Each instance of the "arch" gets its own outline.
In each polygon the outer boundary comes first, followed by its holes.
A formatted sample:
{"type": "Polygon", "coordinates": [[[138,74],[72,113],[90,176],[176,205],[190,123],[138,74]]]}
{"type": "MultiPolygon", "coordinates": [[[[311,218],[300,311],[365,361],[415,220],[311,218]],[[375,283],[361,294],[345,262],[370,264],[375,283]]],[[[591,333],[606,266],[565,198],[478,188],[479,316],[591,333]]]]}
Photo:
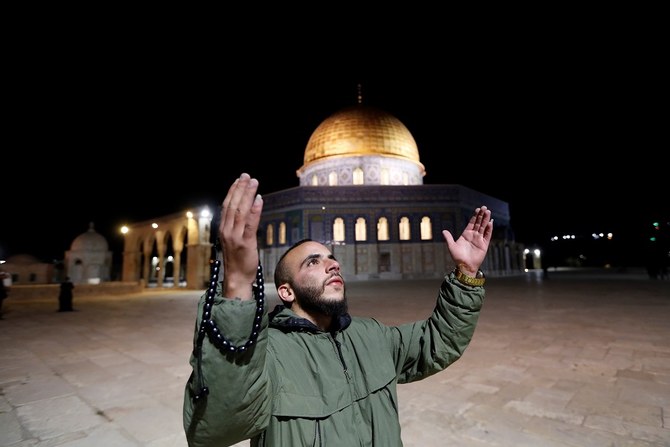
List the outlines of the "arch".
{"type": "Polygon", "coordinates": [[[432,222],[430,216],[423,216],[421,220],[420,227],[420,236],[421,240],[433,240],[432,222]]]}
{"type": "Polygon", "coordinates": [[[353,174],[353,185],[363,185],[364,183],[364,170],[359,167],[358,167],[354,169],[353,174]]]}
{"type": "Polygon", "coordinates": [[[287,233],[286,227],[286,223],[282,221],[282,222],[279,223],[279,227],[278,244],[281,245],[286,245],[287,241],[287,236],[286,231],[287,233]]]}
{"type": "Polygon", "coordinates": [[[174,241],[171,233],[169,231],[166,236],[165,244],[166,248],[164,256],[163,265],[163,279],[165,285],[174,287],[176,282],[179,282],[175,279],[174,264],[175,256],[174,241]]]}
{"type": "Polygon", "coordinates": [[[389,241],[389,232],[388,219],[382,216],[378,219],[377,226],[377,241],[389,241]]]}
{"type": "Polygon", "coordinates": [[[273,246],[274,244],[274,228],[273,224],[268,224],[266,228],[266,241],[265,241],[267,246],[273,246]]]}
{"type": "Polygon", "coordinates": [[[340,217],[336,217],[333,222],[333,242],[345,242],[345,230],[344,219],[340,217]]]}
{"type": "Polygon", "coordinates": [[[410,219],[406,216],[402,216],[399,221],[398,227],[399,235],[399,240],[406,241],[411,240],[411,232],[410,219]]]}
{"type": "Polygon", "coordinates": [[[198,290],[207,284],[209,277],[209,262],[212,258],[214,243],[210,240],[212,215],[208,207],[201,207],[199,214],[189,211],[166,216],[152,220],[126,225],[128,230],[124,235],[124,245],[122,275],[122,281],[143,281],[146,286],[163,287],[163,280],[168,279],[165,285],[170,287],[179,286],[198,290]]]}
{"type": "Polygon", "coordinates": [[[338,180],[337,173],[334,171],[333,171],[329,173],[328,178],[329,186],[337,186],[338,184],[338,180]]]}
{"type": "Polygon", "coordinates": [[[381,169],[380,181],[380,185],[389,185],[390,183],[390,174],[388,168],[385,167],[381,169]]]}
{"type": "Polygon", "coordinates": [[[367,223],[365,217],[357,217],[355,225],[355,241],[367,241],[367,223]]]}

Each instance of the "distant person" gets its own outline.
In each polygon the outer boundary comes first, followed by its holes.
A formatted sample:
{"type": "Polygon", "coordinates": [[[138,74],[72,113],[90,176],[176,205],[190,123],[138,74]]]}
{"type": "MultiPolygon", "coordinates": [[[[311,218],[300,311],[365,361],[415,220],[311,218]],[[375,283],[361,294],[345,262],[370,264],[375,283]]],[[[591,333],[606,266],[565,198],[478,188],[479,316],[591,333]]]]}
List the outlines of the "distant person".
{"type": "Polygon", "coordinates": [[[8,288],[5,284],[5,279],[8,275],[4,272],[0,272],[0,320],[3,319],[3,315],[2,306],[3,302],[8,296],[9,290],[8,288]]]}
{"type": "MultiPolygon", "coordinates": [[[[245,439],[251,439],[251,446],[282,447],[325,446],[348,447],[358,446],[397,447],[402,445],[397,385],[421,380],[440,372],[459,359],[472,339],[484,299],[484,277],[479,268],[485,259],[493,229],[491,211],[485,206],[477,207],[457,240],[448,230],[441,231],[456,269],[446,273],[437,290],[435,307],[423,320],[391,326],[372,318],[350,316],[340,263],[326,245],[307,238],[296,242],[279,258],[274,275],[274,284],[282,303],[269,313],[264,308],[264,282],[259,262],[257,235],[263,200],[257,193],[258,181],[243,173],[231,186],[223,203],[219,231],[223,257],[223,281],[211,280],[209,288],[199,301],[193,351],[189,362],[193,368],[184,392],[184,426],[189,447],[218,447],[229,446],[245,439]]],[[[218,263],[214,261],[212,277],[218,278],[218,263]]],[[[380,304],[385,298],[380,290],[380,304]]]]}
{"type": "Polygon", "coordinates": [[[58,311],[61,312],[69,311],[73,311],[73,305],[72,307],[73,298],[73,294],[74,284],[71,282],[69,277],[66,277],[64,281],[60,283],[59,302],[59,307],[58,311]]]}

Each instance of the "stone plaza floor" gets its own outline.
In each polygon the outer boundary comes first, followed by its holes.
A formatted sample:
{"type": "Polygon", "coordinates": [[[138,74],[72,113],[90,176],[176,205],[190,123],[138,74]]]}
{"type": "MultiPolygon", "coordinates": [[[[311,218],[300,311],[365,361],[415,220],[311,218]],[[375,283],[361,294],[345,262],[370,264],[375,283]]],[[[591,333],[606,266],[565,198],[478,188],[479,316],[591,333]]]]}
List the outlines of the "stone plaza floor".
{"type": "MultiPolygon", "coordinates": [[[[590,270],[550,270],[548,279],[536,271],[518,276],[488,279],[486,300],[474,338],[462,358],[443,372],[419,382],[399,386],[400,412],[405,447],[457,446],[461,447],[670,446],[670,280],[650,280],[643,273],[590,270]]],[[[74,312],[59,313],[56,295],[22,300],[9,298],[4,303],[4,319],[0,321],[0,447],[123,447],[127,446],[186,447],[182,423],[183,388],[188,376],[197,301],[203,291],[153,290],[122,296],[78,297],[75,289],[74,312]]],[[[352,282],[347,284],[351,314],[376,317],[386,324],[397,324],[426,317],[434,306],[439,280],[352,282]]],[[[272,284],[267,287],[270,305],[277,301],[272,284]]]]}

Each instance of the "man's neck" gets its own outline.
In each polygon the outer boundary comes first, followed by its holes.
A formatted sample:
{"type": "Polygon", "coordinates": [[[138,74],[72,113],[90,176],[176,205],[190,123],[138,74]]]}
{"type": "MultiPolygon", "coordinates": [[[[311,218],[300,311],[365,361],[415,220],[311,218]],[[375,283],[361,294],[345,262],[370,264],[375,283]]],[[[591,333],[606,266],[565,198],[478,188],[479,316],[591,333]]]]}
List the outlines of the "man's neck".
{"type": "Polygon", "coordinates": [[[333,317],[322,314],[310,314],[304,311],[302,308],[297,307],[294,309],[292,309],[295,314],[310,321],[320,329],[325,332],[329,331],[332,325],[333,317]]]}

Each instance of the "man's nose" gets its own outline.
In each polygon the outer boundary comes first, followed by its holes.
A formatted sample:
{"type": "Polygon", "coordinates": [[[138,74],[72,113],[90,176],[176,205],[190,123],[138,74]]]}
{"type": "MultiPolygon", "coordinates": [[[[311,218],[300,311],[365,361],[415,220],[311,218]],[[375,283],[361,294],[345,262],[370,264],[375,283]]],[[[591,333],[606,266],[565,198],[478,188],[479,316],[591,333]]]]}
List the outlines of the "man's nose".
{"type": "Polygon", "coordinates": [[[334,270],[335,271],[339,272],[340,270],[340,265],[338,261],[334,260],[329,260],[329,264],[327,266],[327,271],[329,272],[334,270]]]}

